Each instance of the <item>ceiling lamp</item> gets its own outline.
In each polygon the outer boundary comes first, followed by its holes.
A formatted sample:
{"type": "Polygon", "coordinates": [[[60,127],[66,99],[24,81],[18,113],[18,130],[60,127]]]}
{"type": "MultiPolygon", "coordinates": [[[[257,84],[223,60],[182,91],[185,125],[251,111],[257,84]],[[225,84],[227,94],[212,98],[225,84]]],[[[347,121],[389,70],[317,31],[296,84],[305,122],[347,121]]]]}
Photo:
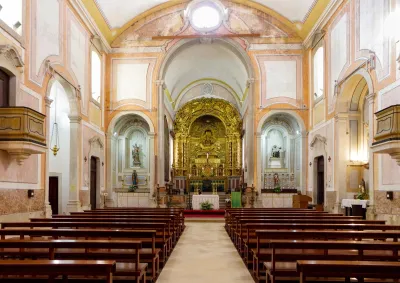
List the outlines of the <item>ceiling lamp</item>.
{"type": "Polygon", "coordinates": [[[59,129],[57,121],[57,95],[56,93],[55,100],[55,116],[54,114],[55,119],[52,128],[52,133],[50,145],[51,146],[51,150],[52,152],[55,157],[60,149],[59,145],[59,129]],[[54,139],[54,144],[53,142],[54,139]]]}

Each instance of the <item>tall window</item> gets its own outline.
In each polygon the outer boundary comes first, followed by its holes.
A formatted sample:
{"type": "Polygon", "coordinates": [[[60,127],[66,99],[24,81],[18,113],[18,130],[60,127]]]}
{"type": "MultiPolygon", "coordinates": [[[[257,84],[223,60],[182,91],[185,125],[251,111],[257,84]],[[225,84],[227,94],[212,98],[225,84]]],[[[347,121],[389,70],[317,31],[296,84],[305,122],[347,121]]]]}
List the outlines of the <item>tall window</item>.
{"type": "Polygon", "coordinates": [[[314,90],[313,88],[314,95],[314,99],[317,99],[323,96],[324,92],[324,51],[323,47],[319,47],[315,53],[314,55],[313,64],[313,73],[314,79],[313,77],[314,85],[314,90]]]}
{"type": "Polygon", "coordinates": [[[19,34],[21,35],[22,31],[22,0],[0,0],[0,19],[6,24],[19,34]]]}
{"type": "Polygon", "coordinates": [[[100,103],[101,99],[101,86],[102,82],[101,69],[101,61],[100,57],[97,52],[93,51],[92,50],[91,61],[91,90],[92,98],[95,102],[100,103]]]}

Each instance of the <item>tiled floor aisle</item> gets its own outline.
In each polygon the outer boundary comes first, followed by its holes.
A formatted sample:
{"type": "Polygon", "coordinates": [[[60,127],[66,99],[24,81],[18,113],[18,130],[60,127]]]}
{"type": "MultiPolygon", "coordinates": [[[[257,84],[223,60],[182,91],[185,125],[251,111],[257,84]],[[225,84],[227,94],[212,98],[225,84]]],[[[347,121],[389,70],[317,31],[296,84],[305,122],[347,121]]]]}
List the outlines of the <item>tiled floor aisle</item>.
{"type": "Polygon", "coordinates": [[[186,223],[187,226],[184,233],[180,239],[159,278],[156,283],[215,283],[233,283],[237,282],[244,283],[253,283],[251,276],[234,247],[223,227],[224,223],[199,223],[186,223]]]}

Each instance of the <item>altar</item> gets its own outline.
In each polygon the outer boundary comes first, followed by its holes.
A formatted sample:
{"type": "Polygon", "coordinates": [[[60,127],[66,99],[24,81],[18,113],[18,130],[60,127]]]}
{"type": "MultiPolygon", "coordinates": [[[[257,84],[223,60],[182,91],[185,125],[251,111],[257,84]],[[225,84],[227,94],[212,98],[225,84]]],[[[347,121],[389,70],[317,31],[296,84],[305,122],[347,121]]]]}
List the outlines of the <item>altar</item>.
{"type": "Polygon", "coordinates": [[[214,204],[213,205],[212,209],[217,210],[219,209],[219,195],[193,195],[192,198],[192,204],[193,210],[201,210],[201,203],[206,202],[208,201],[209,203],[214,204]]]}

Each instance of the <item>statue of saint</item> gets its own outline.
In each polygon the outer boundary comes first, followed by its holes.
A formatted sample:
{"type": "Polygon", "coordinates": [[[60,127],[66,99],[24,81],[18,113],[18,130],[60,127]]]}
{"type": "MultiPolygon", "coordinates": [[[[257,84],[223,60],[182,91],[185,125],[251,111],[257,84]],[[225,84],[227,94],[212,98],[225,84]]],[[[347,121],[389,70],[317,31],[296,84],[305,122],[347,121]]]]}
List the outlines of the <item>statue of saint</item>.
{"type": "Polygon", "coordinates": [[[361,182],[359,186],[359,189],[360,193],[366,193],[366,184],[364,179],[362,178],[361,182]]]}
{"type": "Polygon", "coordinates": [[[271,157],[276,158],[280,158],[280,154],[281,148],[277,148],[279,147],[275,145],[272,148],[271,153],[271,157]]]}
{"type": "Polygon", "coordinates": [[[135,188],[139,187],[138,186],[138,176],[136,170],[133,170],[132,177],[132,186],[135,188]]]}
{"type": "Polygon", "coordinates": [[[202,142],[204,146],[210,146],[214,143],[212,135],[212,132],[210,130],[206,130],[203,136],[203,142],[202,142]]]}
{"type": "Polygon", "coordinates": [[[133,162],[133,166],[135,167],[139,167],[141,166],[140,155],[140,148],[135,142],[135,145],[133,145],[132,156],[133,162]]]}
{"type": "Polygon", "coordinates": [[[280,186],[280,182],[279,175],[276,173],[275,172],[273,179],[274,177],[274,188],[278,187],[280,186]]]}

